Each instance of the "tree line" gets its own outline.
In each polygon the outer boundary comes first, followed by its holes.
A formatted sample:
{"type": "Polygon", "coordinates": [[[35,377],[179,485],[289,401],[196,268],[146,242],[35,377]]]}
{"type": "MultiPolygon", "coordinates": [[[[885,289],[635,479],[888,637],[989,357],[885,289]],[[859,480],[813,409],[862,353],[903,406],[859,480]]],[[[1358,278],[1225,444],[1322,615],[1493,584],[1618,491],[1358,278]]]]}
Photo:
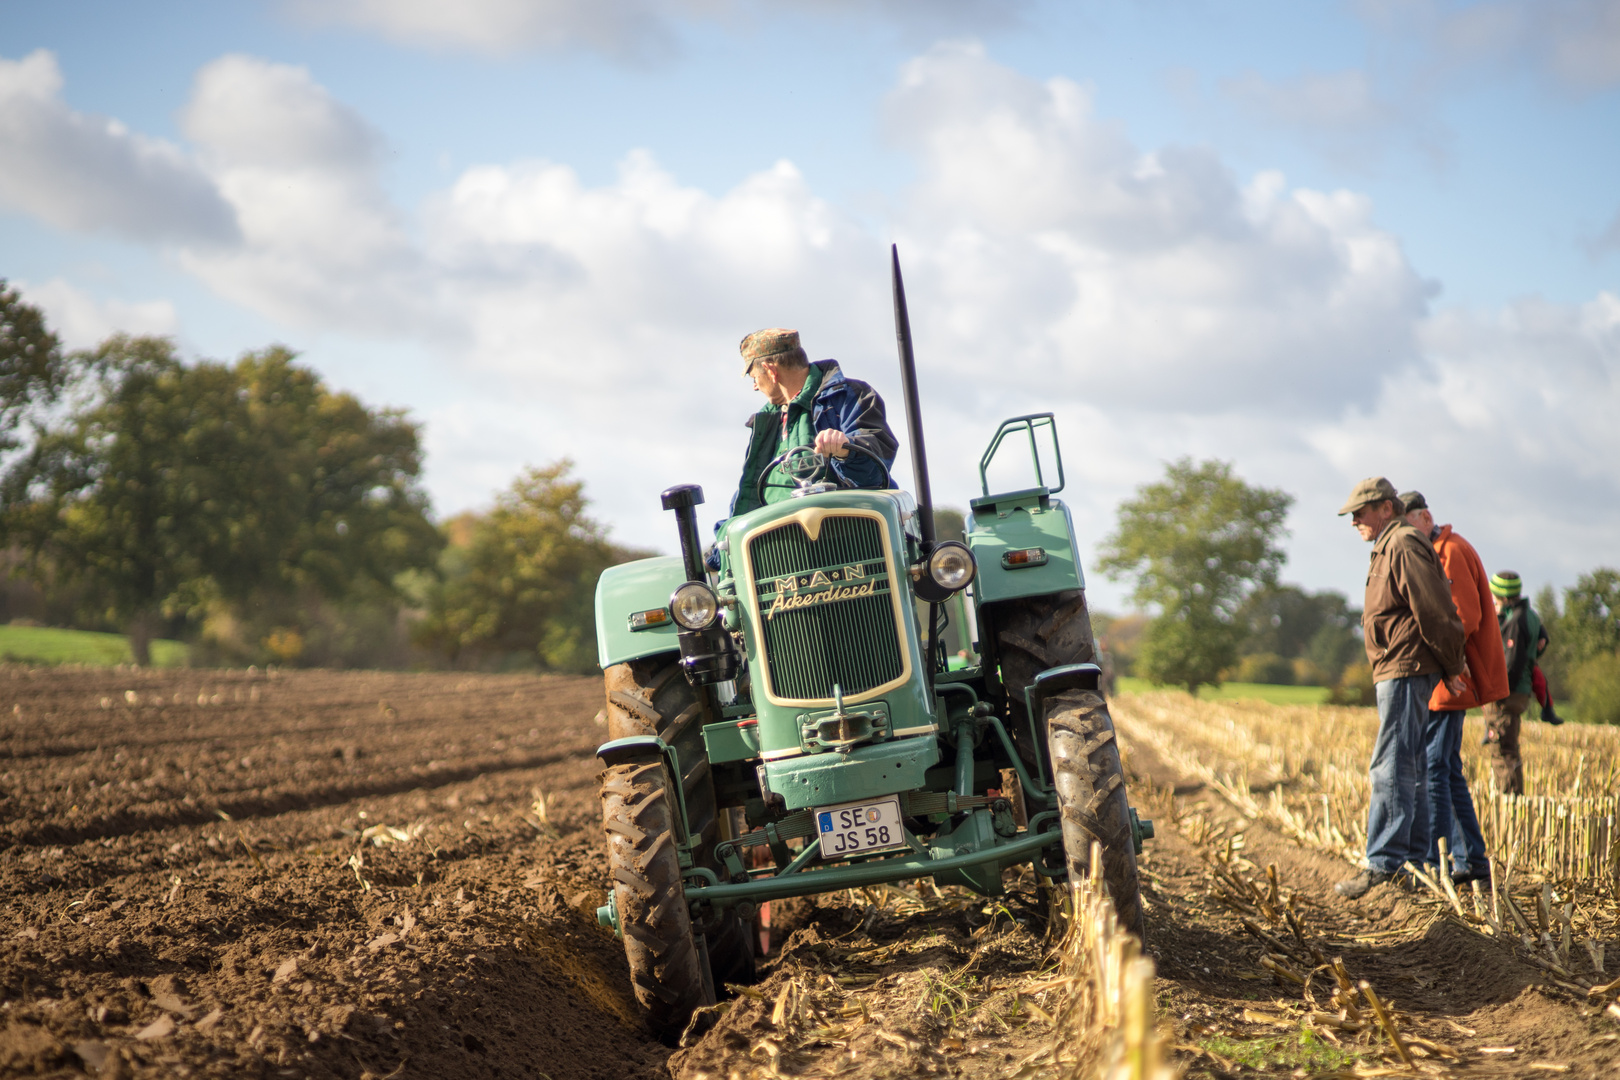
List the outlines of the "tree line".
{"type": "MultiPolygon", "coordinates": [[[[277,663],[334,666],[453,666],[588,671],[594,668],[594,585],[602,568],[648,554],[616,545],[590,516],[583,488],[566,461],[524,470],[487,510],[435,524],[422,486],[420,427],[398,410],[373,408],[332,388],[281,345],[247,353],[234,362],[183,362],[168,339],[114,335],[93,350],[66,351],[41,314],[0,279],[0,622],[19,617],[127,633],[137,663],[147,664],[155,635],[191,641],[194,664],[277,663]]],[[[1099,632],[1133,673],[1190,691],[1229,680],[1330,685],[1341,703],[1370,704],[1371,682],[1360,641],[1359,610],[1336,591],[1311,592],[1279,581],[1290,494],[1245,483],[1227,462],[1181,459],[1119,507],[1116,527],[1101,546],[1098,570],[1136,583],[1131,600],[1153,617],[1098,618],[1099,632]]],[[[1577,718],[1620,723],[1620,573],[1604,568],[1583,576],[1560,597],[1546,587],[1536,601],[1553,643],[1542,663],[1556,694],[1574,701],[1577,718]]],[[[946,532],[961,530],[960,515],[941,511],[946,532]]]]}
{"type": "Polygon", "coordinates": [[[488,511],[435,526],[421,482],[421,429],[398,410],[373,408],[332,388],[281,345],[245,354],[234,363],[182,361],[169,339],[115,335],[93,350],[66,351],[41,314],[0,281],[0,549],[10,572],[4,595],[9,619],[30,610],[60,623],[127,632],[136,663],[150,663],[150,640],[165,635],[192,641],[194,662],[409,666],[533,667],[580,672],[594,666],[593,588],[600,569],[638,554],[613,545],[589,515],[581,486],[566,461],[525,471],[488,511]]]}

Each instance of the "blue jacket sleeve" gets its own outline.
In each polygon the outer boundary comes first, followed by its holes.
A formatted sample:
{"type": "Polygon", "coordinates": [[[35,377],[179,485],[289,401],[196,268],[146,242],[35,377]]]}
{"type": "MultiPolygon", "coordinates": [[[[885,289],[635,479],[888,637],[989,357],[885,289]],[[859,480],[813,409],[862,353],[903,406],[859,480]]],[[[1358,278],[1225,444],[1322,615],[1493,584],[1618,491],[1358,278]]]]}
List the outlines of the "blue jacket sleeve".
{"type": "Polygon", "coordinates": [[[867,455],[856,452],[841,460],[834,458],[830,467],[840,479],[859,488],[878,489],[890,486],[891,480],[887,473],[895,459],[898,443],[887,422],[884,401],[870,385],[856,380],[846,380],[841,391],[817,419],[817,430],[838,429],[855,444],[879,457],[885,463],[882,469],[867,455]]]}

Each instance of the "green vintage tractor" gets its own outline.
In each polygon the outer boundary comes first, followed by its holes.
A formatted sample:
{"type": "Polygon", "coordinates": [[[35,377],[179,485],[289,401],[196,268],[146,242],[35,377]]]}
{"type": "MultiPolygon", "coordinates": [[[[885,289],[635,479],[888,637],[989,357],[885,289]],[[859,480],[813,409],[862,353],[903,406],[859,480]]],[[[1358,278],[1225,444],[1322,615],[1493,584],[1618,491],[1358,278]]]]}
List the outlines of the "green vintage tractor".
{"type": "Polygon", "coordinates": [[[1093,840],[1102,845],[1102,872],[1124,927],[1143,929],[1136,857],[1153,828],[1131,809],[1099,673],[1069,510],[1056,496],[1064,483],[1052,413],[1015,417],[999,425],[980,464],[982,496],[972,500],[965,543],[935,540],[904,294],[897,254],[893,263],[897,326],[917,491],[844,489],[829,482],[809,447],[790,452],[780,466],[797,481],[795,497],[731,518],[717,538],[719,571],[705,570],[695,517],[702,490],[680,486],[663,493],[663,507],[676,513],[682,554],[619,565],[602,574],[594,601],[610,738],[597,752],[606,767],[601,792],[612,879],[598,919],[623,938],[635,991],[656,1033],[672,1039],[726,985],[752,979],[758,906],[771,900],[922,877],[995,896],[1006,868],[1025,862],[1050,879],[1087,875],[1093,840]],[[1036,486],[996,494],[986,478],[1010,435],[1029,442],[1036,486]],[[941,645],[943,622],[953,611],[970,663],[952,668],[941,645]],[[1049,444],[1057,483],[1047,486],[1038,436],[1049,444]]]}

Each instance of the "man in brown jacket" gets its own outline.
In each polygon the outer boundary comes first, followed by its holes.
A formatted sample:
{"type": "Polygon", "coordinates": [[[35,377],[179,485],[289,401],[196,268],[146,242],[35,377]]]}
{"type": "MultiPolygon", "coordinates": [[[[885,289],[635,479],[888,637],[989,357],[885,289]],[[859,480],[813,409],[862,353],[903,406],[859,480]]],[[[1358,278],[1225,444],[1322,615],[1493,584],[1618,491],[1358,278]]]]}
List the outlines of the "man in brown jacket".
{"type": "Polygon", "coordinates": [[[1455,883],[1489,879],[1489,863],[1480,826],[1462,767],[1460,751],[1466,709],[1486,706],[1509,695],[1508,674],[1497,621],[1491,617],[1493,609],[1489,578],[1475,549],[1449,525],[1437,525],[1421,491],[1401,493],[1406,522],[1432,542],[1442,569],[1450,582],[1451,595],[1465,632],[1465,690],[1456,695],[1446,686],[1437,686],[1429,702],[1430,716],[1425,735],[1429,834],[1427,862],[1450,874],[1455,883]],[[1447,837],[1453,866],[1440,866],[1439,837],[1447,837]]]}
{"type": "Polygon", "coordinates": [[[1428,803],[1420,787],[1426,772],[1425,734],[1430,696],[1442,678],[1449,689],[1460,694],[1464,687],[1464,631],[1432,544],[1405,522],[1396,489],[1385,477],[1361,480],[1338,514],[1348,514],[1363,539],[1373,542],[1363,609],[1364,644],[1373,673],[1380,723],[1369,771],[1371,781],[1366,870],[1334,887],[1339,894],[1355,900],[1376,885],[1401,878],[1404,863],[1422,864],[1428,852],[1428,803]]]}

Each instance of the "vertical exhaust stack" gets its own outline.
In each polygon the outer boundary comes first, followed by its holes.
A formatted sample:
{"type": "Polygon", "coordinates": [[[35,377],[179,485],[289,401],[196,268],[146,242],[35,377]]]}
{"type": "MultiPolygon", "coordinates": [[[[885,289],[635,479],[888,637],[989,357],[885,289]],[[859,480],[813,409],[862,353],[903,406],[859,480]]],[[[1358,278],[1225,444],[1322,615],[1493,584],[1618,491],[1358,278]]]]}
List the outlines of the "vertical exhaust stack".
{"type": "Polygon", "coordinates": [[[911,455],[913,461],[919,525],[925,556],[930,553],[935,541],[935,523],[922,425],[909,317],[898,255],[897,245],[891,245],[893,293],[897,339],[911,455]]]}
{"type": "MultiPolygon", "coordinates": [[[[922,538],[921,549],[925,561],[935,546],[935,523],[917,385],[909,317],[896,244],[891,244],[893,294],[897,339],[911,453],[914,469],[919,530],[922,538]]],[[[929,608],[926,674],[931,695],[940,644],[940,604],[930,603],[929,608]]]]}

